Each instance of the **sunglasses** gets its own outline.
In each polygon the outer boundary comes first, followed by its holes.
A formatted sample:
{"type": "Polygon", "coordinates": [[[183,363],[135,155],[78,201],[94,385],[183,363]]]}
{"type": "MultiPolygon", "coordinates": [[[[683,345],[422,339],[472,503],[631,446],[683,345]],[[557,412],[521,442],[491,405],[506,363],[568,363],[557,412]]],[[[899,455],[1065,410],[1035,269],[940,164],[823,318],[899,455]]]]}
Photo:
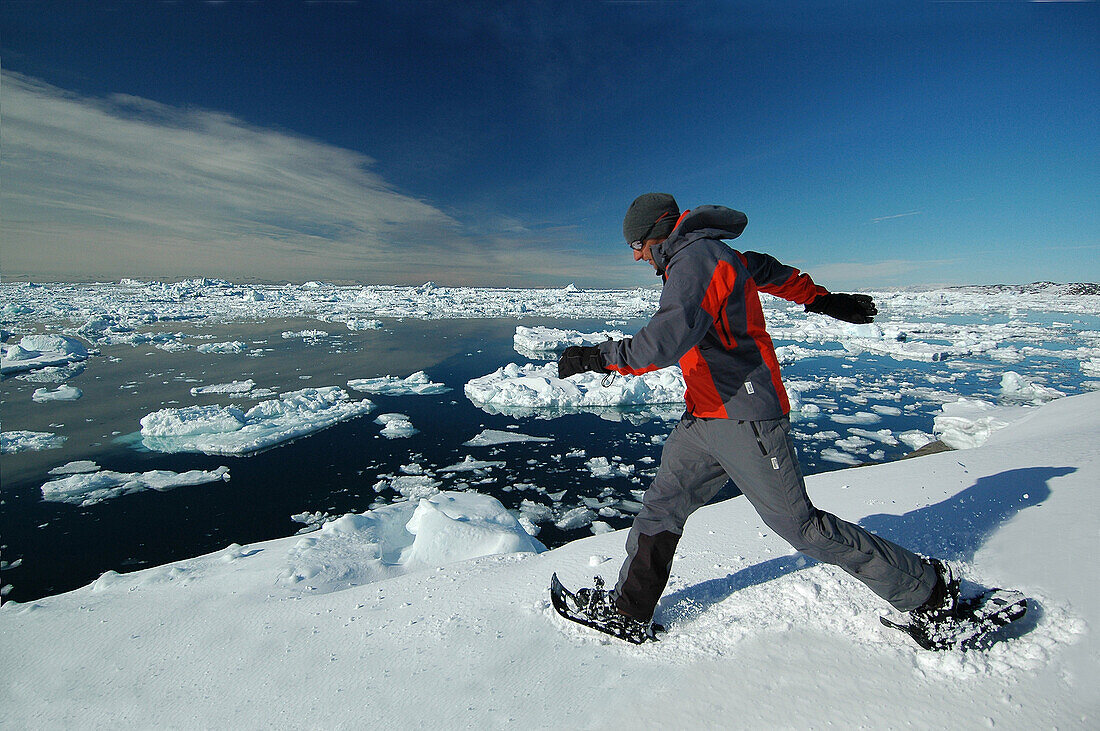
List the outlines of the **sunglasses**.
{"type": "Polygon", "coordinates": [[[659,216],[641,237],[634,241],[629,243],[630,248],[636,251],[641,251],[644,247],[645,243],[656,226],[659,223],[665,218],[673,214],[666,212],[659,216]]]}

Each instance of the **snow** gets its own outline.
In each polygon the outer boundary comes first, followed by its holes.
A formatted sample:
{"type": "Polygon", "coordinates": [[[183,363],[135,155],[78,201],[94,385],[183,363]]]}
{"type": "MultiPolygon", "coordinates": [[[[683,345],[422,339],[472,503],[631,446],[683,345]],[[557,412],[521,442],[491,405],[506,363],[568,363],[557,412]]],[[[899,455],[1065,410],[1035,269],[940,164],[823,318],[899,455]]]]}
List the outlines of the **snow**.
{"type": "Polygon", "coordinates": [[[224,407],[213,405],[161,409],[140,419],[142,443],[151,450],[165,452],[197,452],[215,455],[249,454],[319,431],[339,422],[368,413],[375,407],[369,400],[351,401],[345,391],[336,386],[309,388],[283,394],[278,399],[264,400],[246,412],[234,406],[224,407]]]}
{"type": "Polygon", "coordinates": [[[90,460],[78,460],[69,462],[64,465],[50,469],[48,473],[52,475],[68,475],[98,471],[100,468],[98,464],[90,460]]]}
{"type": "Polygon", "coordinates": [[[905,544],[958,561],[967,583],[1018,587],[1031,597],[1030,612],[1009,639],[984,652],[928,653],[876,621],[888,608],[841,571],[803,559],[767,530],[744,499],[707,506],[693,515],[678,549],[672,580],[656,614],[670,629],[663,642],[638,647],[616,642],[560,620],[550,610],[545,587],[555,571],[570,588],[589,583],[594,570],[613,580],[623,553],[624,531],[599,534],[544,553],[523,538],[501,509],[471,493],[444,493],[330,521],[314,534],[225,549],[202,557],[128,574],[108,573],[84,589],[0,609],[1,708],[10,727],[330,727],[346,726],[470,728],[555,726],[565,714],[593,728],[654,727],[774,727],[1089,728],[1100,705],[1100,650],[1090,627],[1100,626],[1100,576],[1092,559],[1098,510],[1093,490],[1100,477],[1095,445],[1100,439],[1100,393],[1051,401],[995,432],[978,448],[809,477],[807,487],[816,503],[905,544]]]}
{"type": "Polygon", "coordinates": [[[108,470],[85,471],[66,477],[49,481],[42,485],[42,498],[47,501],[68,503],[83,506],[88,506],[123,495],[148,490],[166,491],[179,487],[196,485],[219,481],[230,481],[228,467],[222,466],[212,471],[194,470],[180,473],[164,470],[156,470],[139,473],[121,473],[108,470]]]}
{"type": "Polygon", "coordinates": [[[67,385],[63,385],[52,390],[44,388],[36,389],[32,395],[32,400],[39,403],[55,401],[74,401],[82,397],[83,393],[79,388],[67,385]]]}
{"type": "Polygon", "coordinates": [[[516,519],[494,498],[474,493],[438,492],[430,496],[386,506],[361,514],[350,514],[325,522],[319,531],[296,541],[290,549],[279,579],[286,585],[304,584],[311,593],[339,591],[482,556],[540,552],[546,549],[525,532],[516,519]]]}
{"type": "Polygon", "coordinates": [[[403,379],[395,376],[385,376],[377,378],[355,379],[348,381],[348,386],[354,390],[382,395],[394,396],[440,394],[451,390],[443,384],[432,382],[424,371],[418,371],[403,379]]]}

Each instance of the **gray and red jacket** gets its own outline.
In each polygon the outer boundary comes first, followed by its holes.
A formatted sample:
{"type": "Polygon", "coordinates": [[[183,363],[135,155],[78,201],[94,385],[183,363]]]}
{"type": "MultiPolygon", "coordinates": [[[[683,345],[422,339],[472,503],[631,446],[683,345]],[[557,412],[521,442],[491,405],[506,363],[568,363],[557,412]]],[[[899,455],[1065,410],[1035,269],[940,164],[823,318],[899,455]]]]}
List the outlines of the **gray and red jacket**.
{"type": "Polygon", "coordinates": [[[657,313],[631,338],[601,343],[600,352],[609,370],[622,374],[637,375],[679,363],[685,380],[687,410],[696,417],[753,420],[778,418],[789,413],[790,407],[772,342],[767,332],[758,293],[762,291],[803,305],[828,292],[809,277],[765,254],[736,251],[721,241],[738,237],[748,223],[745,214],[722,206],[702,206],[683,213],[668,239],[650,249],[664,284],[657,313]]]}

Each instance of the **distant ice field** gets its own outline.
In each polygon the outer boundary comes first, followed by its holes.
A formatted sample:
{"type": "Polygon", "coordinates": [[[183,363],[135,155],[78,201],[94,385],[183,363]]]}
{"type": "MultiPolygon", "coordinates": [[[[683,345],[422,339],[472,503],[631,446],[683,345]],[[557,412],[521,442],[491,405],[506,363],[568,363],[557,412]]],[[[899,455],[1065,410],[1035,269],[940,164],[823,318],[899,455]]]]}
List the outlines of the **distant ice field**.
{"type": "MultiPolygon", "coordinates": [[[[169,283],[126,281],[107,284],[0,284],[0,321],[5,369],[0,391],[3,435],[0,588],[21,601],[81,586],[108,570],[123,571],[319,528],[324,522],[445,491],[482,493],[494,497],[546,546],[628,525],[656,468],[664,438],[682,411],[675,368],[644,384],[621,378],[604,387],[594,375],[560,382],[548,364],[565,345],[633,334],[656,308],[660,290],[492,289],[307,285],[247,286],[212,279],[169,283]],[[104,474],[163,475],[153,488],[132,477],[125,488],[58,501],[59,490],[90,489],[97,477],[70,477],[64,467],[87,462],[104,474]],[[196,482],[179,476],[224,471],[233,478],[196,482]]],[[[765,295],[765,313],[792,401],[793,432],[806,474],[898,458],[938,438],[958,449],[980,443],[1002,422],[998,409],[1019,409],[1100,387],[1100,296],[1062,286],[1020,288],[963,288],[916,292],[874,292],[881,313],[872,326],[848,326],[765,295]]]]}

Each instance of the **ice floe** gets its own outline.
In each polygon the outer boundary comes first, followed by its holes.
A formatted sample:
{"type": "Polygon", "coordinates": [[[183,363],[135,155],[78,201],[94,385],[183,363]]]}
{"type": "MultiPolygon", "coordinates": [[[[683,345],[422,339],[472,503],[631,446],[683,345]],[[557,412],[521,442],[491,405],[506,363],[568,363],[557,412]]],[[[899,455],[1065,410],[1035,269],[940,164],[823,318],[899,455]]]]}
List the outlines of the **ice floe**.
{"type": "Polygon", "coordinates": [[[221,466],[212,471],[192,470],[181,473],[163,470],[129,473],[121,473],[108,470],[76,473],[66,477],[46,482],[41,488],[43,499],[47,501],[68,503],[83,506],[88,506],[123,495],[148,490],[165,491],[185,486],[190,486],[219,481],[230,481],[228,466],[221,466]]]}
{"type": "Polygon", "coordinates": [[[513,341],[516,352],[526,357],[541,360],[556,360],[559,353],[567,347],[577,345],[595,345],[608,339],[619,340],[628,336],[620,330],[613,330],[587,333],[574,330],[568,330],[539,326],[531,327],[517,326],[513,341]]]}
{"type": "Polygon", "coordinates": [[[527,435],[516,432],[491,429],[485,429],[474,437],[464,443],[464,446],[494,446],[509,443],[532,442],[549,442],[554,440],[549,437],[542,437],[527,435]]]}
{"type": "Polygon", "coordinates": [[[90,354],[86,346],[79,340],[70,336],[45,334],[47,335],[26,335],[15,345],[0,344],[0,373],[9,374],[52,366],[59,366],[88,359],[90,354]]]}
{"type": "Polygon", "coordinates": [[[403,379],[395,376],[385,376],[374,378],[355,379],[348,381],[348,387],[358,391],[388,396],[441,394],[452,390],[443,384],[432,382],[425,371],[418,371],[403,379]]]}
{"type": "Polygon", "coordinates": [[[82,397],[83,393],[81,389],[67,385],[62,385],[53,390],[42,388],[35,390],[32,395],[32,400],[39,403],[55,401],[74,401],[82,397]]]}
{"type": "Polygon", "coordinates": [[[228,341],[230,342],[210,343],[206,343],[198,346],[196,350],[201,353],[208,354],[238,354],[245,353],[249,349],[247,344],[241,341],[228,341]]]}
{"type": "Polygon", "coordinates": [[[663,404],[683,404],[685,386],[679,368],[674,366],[637,376],[621,376],[613,378],[592,372],[575,375],[565,379],[557,378],[557,364],[520,364],[510,363],[487,375],[473,379],[465,385],[465,395],[478,406],[513,407],[561,410],[663,404]]]}
{"type": "Polygon", "coordinates": [[[38,451],[50,449],[61,448],[68,437],[53,433],[22,430],[13,430],[0,433],[0,453],[9,454],[30,451],[38,451]]]}
{"type": "Polygon", "coordinates": [[[375,407],[370,400],[351,401],[344,390],[335,386],[310,388],[284,394],[276,399],[263,401],[246,411],[234,406],[196,406],[163,409],[141,418],[142,443],[149,449],[164,452],[196,452],[221,455],[248,454],[272,447],[286,441],[308,435],[345,420],[368,413],[375,407]]]}
{"type": "Polygon", "coordinates": [[[253,390],[256,384],[251,378],[244,381],[234,381],[226,383],[201,386],[190,388],[191,395],[223,394],[232,395],[239,395],[247,393],[253,390]]]}
{"type": "Polygon", "coordinates": [[[381,432],[382,436],[390,439],[410,437],[420,432],[412,424],[408,416],[404,414],[395,413],[381,414],[375,419],[376,423],[383,425],[381,432]]]}

